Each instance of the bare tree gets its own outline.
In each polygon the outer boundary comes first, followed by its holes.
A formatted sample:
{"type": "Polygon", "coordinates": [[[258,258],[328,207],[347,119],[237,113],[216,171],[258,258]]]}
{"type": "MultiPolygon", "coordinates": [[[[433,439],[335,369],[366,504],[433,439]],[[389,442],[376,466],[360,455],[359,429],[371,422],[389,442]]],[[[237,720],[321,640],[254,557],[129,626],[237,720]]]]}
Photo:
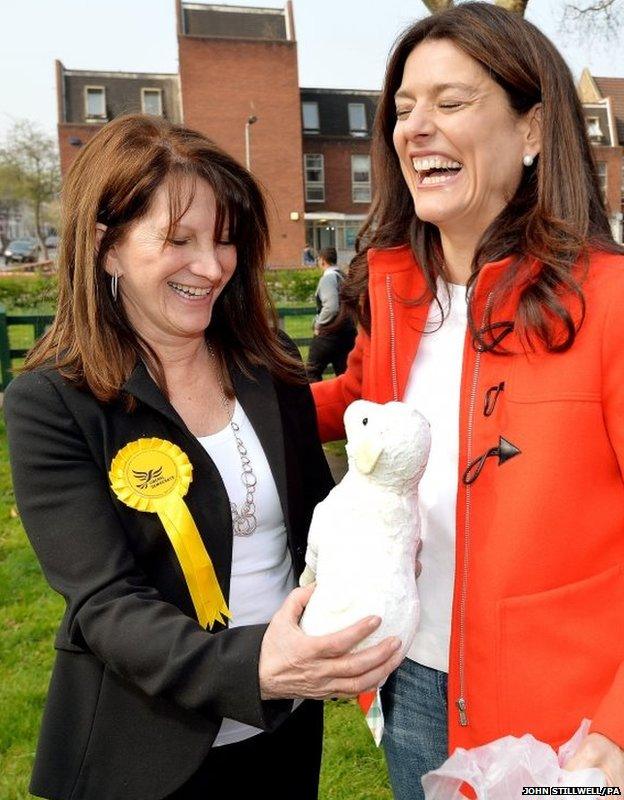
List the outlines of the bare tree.
{"type": "MultiPolygon", "coordinates": [[[[574,2],[566,3],[564,12],[567,20],[573,24],[579,24],[583,27],[587,25],[613,29],[621,22],[621,16],[624,5],[624,0],[586,0],[582,3],[574,2]]],[[[514,12],[524,14],[529,0],[494,0],[495,4],[514,12]]],[[[423,0],[424,4],[430,12],[434,13],[455,6],[455,0],[423,0]]]]}
{"type": "Polygon", "coordinates": [[[55,140],[29,121],[16,122],[6,137],[4,144],[0,149],[0,193],[5,200],[21,200],[30,205],[34,216],[36,233],[39,240],[43,255],[47,260],[48,254],[43,229],[43,224],[45,217],[45,206],[57,197],[60,187],[60,168],[58,152],[55,140]]]}
{"type": "MultiPolygon", "coordinates": [[[[529,0],[495,0],[495,4],[512,11],[522,14],[524,13],[529,0]]],[[[454,0],[423,0],[424,4],[430,12],[434,13],[454,6],[455,4],[454,0]]]]}
{"type": "MultiPolygon", "coordinates": [[[[561,29],[563,33],[585,43],[599,36],[613,41],[618,39],[620,32],[624,27],[624,0],[574,0],[564,5],[561,23],[561,29]]],[[[530,0],[492,0],[495,4],[508,10],[524,15],[528,4],[530,0]]],[[[456,0],[423,0],[424,5],[432,14],[457,5],[456,0]]]]}
{"type": "Polygon", "coordinates": [[[624,20],[624,0],[586,0],[582,3],[574,2],[566,4],[562,22],[562,28],[565,33],[570,34],[578,40],[586,42],[598,36],[614,41],[618,39],[624,20]]]}

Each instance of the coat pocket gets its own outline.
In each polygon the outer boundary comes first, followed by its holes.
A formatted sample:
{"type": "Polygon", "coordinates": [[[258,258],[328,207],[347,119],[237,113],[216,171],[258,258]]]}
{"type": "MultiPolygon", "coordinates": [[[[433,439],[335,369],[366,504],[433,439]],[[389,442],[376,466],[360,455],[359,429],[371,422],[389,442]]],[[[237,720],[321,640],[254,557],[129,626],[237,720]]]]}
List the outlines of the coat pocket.
{"type": "Polygon", "coordinates": [[[617,670],[624,658],[624,638],[620,635],[624,624],[624,563],[581,581],[536,594],[506,598],[499,602],[497,640],[498,657],[497,682],[500,728],[507,733],[518,736],[529,733],[556,747],[573,734],[583,717],[591,718],[614,678],[617,670]]]}
{"type": "Polygon", "coordinates": [[[601,402],[600,381],[600,358],[591,361],[592,368],[588,371],[577,359],[573,348],[564,353],[532,354],[526,355],[520,354],[513,356],[505,383],[505,399],[510,402],[519,403],[532,403],[562,401],[601,402]]]}

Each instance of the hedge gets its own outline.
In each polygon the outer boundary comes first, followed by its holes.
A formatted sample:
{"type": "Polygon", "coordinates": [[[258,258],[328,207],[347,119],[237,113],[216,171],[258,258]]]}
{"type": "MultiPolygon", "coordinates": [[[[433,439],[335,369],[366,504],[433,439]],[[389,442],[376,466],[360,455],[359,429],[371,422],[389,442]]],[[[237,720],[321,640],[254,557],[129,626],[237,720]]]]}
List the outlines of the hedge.
{"type": "MultiPolygon", "coordinates": [[[[56,275],[43,276],[39,275],[0,275],[0,304],[5,306],[8,310],[38,310],[52,314],[56,305],[58,289],[56,275]]],[[[303,305],[313,305],[316,288],[322,272],[318,269],[301,269],[273,270],[265,272],[266,281],[274,301],[278,305],[292,303],[303,305]]]]}

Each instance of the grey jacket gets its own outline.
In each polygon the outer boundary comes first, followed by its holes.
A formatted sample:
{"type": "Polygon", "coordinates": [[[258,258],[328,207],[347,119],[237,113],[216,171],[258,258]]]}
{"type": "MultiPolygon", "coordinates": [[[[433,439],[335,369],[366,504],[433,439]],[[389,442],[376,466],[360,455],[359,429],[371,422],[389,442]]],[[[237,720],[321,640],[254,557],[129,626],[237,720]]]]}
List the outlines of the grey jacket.
{"type": "Polygon", "coordinates": [[[343,276],[340,270],[337,266],[333,266],[326,269],[319,281],[316,293],[317,313],[314,320],[314,325],[321,327],[329,324],[334,321],[339,311],[340,299],[340,287],[342,282],[343,276]]]}

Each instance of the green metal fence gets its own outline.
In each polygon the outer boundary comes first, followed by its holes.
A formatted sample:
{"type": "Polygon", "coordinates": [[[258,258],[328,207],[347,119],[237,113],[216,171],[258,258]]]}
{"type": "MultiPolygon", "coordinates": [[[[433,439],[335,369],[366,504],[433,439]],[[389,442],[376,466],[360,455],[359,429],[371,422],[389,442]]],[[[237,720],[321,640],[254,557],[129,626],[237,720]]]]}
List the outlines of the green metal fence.
{"type": "Polygon", "coordinates": [[[13,360],[23,358],[31,347],[11,347],[10,329],[16,326],[29,326],[32,330],[32,344],[42,335],[53,320],[53,315],[27,314],[8,314],[4,307],[0,305],[0,365],[1,373],[0,390],[4,391],[13,377],[13,360]]]}
{"type": "MultiPolygon", "coordinates": [[[[45,331],[54,319],[53,315],[24,314],[8,314],[4,307],[0,305],[0,368],[1,374],[0,391],[4,391],[14,376],[13,361],[24,357],[32,345],[45,331]],[[11,329],[15,326],[30,326],[32,330],[31,345],[24,347],[11,347],[11,329]]],[[[314,308],[310,307],[278,307],[279,323],[281,328],[286,329],[286,317],[313,316],[316,312],[314,308]]],[[[292,337],[296,345],[301,348],[310,345],[312,337],[292,337]]]]}

